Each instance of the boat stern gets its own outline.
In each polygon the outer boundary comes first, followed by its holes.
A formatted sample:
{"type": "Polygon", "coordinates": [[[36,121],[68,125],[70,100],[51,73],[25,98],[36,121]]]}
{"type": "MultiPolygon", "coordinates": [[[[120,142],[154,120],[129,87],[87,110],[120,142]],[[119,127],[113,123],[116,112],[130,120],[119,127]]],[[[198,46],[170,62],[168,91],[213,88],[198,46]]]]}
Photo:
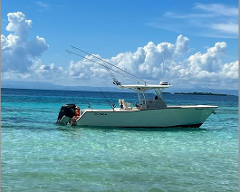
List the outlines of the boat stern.
{"type": "Polygon", "coordinates": [[[78,107],[74,104],[66,104],[62,106],[59,112],[58,118],[56,124],[61,125],[66,125],[70,122],[71,118],[75,115],[75,108],[78,107]]]}

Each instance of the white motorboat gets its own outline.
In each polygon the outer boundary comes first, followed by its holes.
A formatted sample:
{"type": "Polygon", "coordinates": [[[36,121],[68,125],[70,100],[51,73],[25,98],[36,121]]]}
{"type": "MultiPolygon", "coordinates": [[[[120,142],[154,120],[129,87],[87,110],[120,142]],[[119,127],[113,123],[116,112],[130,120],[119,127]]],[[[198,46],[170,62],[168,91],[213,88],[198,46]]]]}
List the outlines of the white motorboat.
{"type": "MultiPolygon", "coordinates": [[[[103,66],[104,66],[111,76],[114,84],[118,86],[121,89],[129,89],[135,91],[138,96],[138,103],[134,106],[120,98],[119,101],[119,107],[111,106],[111,109],[87,109],[81,110],[79,118],[74,117],[76,105],[74,104],[67,104],[61,107],[58,117],[57,124],[67,125],[69,123],[83,127],[109,127],[132,128],[156,128],[179,127],[200,127],[211,114],[216,112],[217,106],[208,105],[172,106],[168,106],[165,101],[163,95],[163,90],[172,86],[165,81],[161,81],[159,85],[148,85],[145,81],[130,73],[123,70],[118,67],[95,56],[91,54],[91,55],[104,62],[106,64],[98,63],[103,66]],[[115,72],[120,71],[119,73],[137,81],[142,81],[142,84],[126,85],[122,85],[116,78],[111,71],[111,70],[115,72]],[[154,99],[147,99],[147,91],[154,91],[155,97],[154,99]],[[115,67],[115,69],[110,68],[109,65],[115,67]],[[71,122],[72,118],[75,120],[71,122]]],[[[82,56],[76,53],[67,51],[76,55],[82,56]]],[[[88,54],[88,53],[76,48],[78,50],[88,54]]],[[[84,58],[86,59],[91,61],[90,59],[84,58]]]]}
{"type": "MultiPolygon", "coordinates": [[[[82,127],[86,126],[103,127],[110,127],[133,128],[156,128],[179,127],[200,127],[209,116],[216,110],[217,106],[207,105],[174,106],[167,106],[167,105],[163,97],[162,91],[166,88],[172,87],[170,85],[119,85],[119,88],[127,88],[133,90],[138,94],[139,104],[131,108],[130,103],[129,103],[119,98],[119,107],[110,109],[86,109],[81,111],[81,116],[76,120],[74,124],[82,127]],[[154,90],[155,94],[156,95],[154,99],[147,99],[147,91],[154,90]]],[[[59,114],[58,123],[66,125],[71,121],[71,119],[74,115],[74,108],[77,107],[73,104],[69,104],[62,107],[62,108],[59,114]]]]}

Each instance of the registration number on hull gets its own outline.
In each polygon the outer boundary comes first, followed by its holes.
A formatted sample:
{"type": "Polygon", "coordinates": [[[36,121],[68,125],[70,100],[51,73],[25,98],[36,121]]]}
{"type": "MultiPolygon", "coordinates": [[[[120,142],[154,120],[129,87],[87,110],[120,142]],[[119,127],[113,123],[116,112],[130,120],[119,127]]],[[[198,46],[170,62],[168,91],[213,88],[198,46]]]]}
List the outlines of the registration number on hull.
{"type": "Polygon", "coordinates": [[[94,112],[95,117],[96,116],[101,115],[107,115],[107,113],[101,112],[94,112]]]}

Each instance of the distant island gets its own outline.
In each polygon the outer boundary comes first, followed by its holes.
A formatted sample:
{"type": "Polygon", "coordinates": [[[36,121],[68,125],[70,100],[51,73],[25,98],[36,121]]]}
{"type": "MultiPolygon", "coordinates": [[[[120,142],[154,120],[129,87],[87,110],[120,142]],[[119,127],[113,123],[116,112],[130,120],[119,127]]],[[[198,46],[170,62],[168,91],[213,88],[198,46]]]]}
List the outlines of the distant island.
{"type": "Polygon", "coordinates": [[[173,94],[181,94],[196,95],[210,95],[225,96],[231,96],[233,95],[225,94],[214,93],[208,92],[190,92],[186,93],[182,92],[176,92],[173,94]]]}
{"type": "MultiPolygon", "coordinates": [[[[50,90],[63,90],[82,91],[99,91],[99,87],[93,87],[89,85],[79,86],[69,86],[57,85],[49,83],[39,82],[16,81],[13,81],[1,80],[1,88],[23,89],[31,89],[50,90]]],[[[197,87],[193,87],[190,89],[178,89],[180,88],[165,90],[162,93],[167,95],[174,94],[174,92],[183,92],[187,94],[190,94],[186,92],[193,92],[195,91],[204,92],[219,93],[223,93],[227,95],[231,95],[238,96],[239,93],[238,90],[215,89],[213,89],[203,88],[199,86],[197,87]],[[167,91],[171,90],[170,91],[170,92],[167,91]]],[[[101,87],[100,86],[101,90],[115,92],[122,92],[123,90],[116,87],[111,87],[107,88],[105,85],[105,87],[101,87]]],[[[132,90],[126,90],[123,91],[125,92],[129,92],[132,90]]],[[[205,93],[203,94],[206,95],[205,93]]]]}

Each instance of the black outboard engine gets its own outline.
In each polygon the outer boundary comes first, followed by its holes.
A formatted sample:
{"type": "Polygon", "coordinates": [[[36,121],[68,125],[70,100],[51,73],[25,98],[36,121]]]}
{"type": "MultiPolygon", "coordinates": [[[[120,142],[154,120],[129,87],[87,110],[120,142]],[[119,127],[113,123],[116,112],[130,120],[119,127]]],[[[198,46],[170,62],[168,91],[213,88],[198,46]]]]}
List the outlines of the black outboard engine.
{"type": "Polygon", "coordinates": [[[59,113],[57,123],[63,124],[67,124],[70,120],[75,114],[75,110],[76,106],[75,104],[66,104],[62,106],[59,113]],[[67,123],[66,120],[62,121],[61,121],[63,117],[64,116],[68,117],[67,119],[67,123]]]}

